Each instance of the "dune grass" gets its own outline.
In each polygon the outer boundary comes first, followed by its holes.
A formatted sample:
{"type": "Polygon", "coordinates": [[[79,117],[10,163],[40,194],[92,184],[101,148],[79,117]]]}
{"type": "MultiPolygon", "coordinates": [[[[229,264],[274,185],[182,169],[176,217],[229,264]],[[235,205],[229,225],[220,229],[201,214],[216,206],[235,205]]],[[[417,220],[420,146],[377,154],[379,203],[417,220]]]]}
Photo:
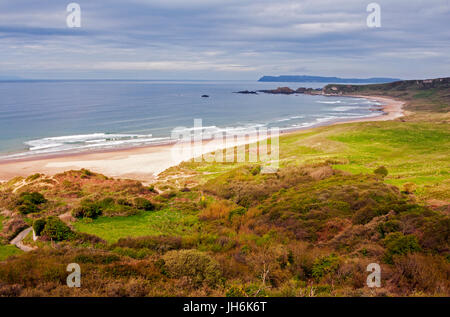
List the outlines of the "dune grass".
{"type": "MultiPolygon", "coordinates": [[[[396,185],[401,189],[405,183],[413,183],[416,188],[415,195],[421,201],[432,199],[450,200],[450,179],[449,175],[450,165],[450,125],[436,120],[418,122],[409,122],[393,121],[350,123],[318,128],[280,136],[280,167],[327,162],[332,164],[334,168],[355,174],[366,173],[371,174],[378,166],[385,166],[390,174],[384,179],[386,183],[396,185]]],[[[200,163],[188,162],[182,164],[183,169],[199,173],[192,178],[201,184],[243,164],[217,163],[200,163]]]]}
{"type": "Polygon", "coordinates": [[[181,212],[172,210],[166,209],[154,212],[144,212],[134,216],[100,217],[90,222],[80,220],[73,224],[77,231],[93,234],[109,242],[115,243],[119,238],[130,237],[167,235],[173,235],[182,236],[190,233],[197,222],[197,217],[192,215],[185,214],[181,212]]]}
{"type": "Polygon", "coordinates": [[[385,122],[371,122],[347,124],[316,129],[315,133],[294,142],[296,135],[288,136],[280,140],[280,154],[285,163],[295,161],[302,163],[326,161],[335,161],[334,168],[350,172],[354,174],[365,173],[372,173],[378,166],[384,166],[390,171],[384,182],[401,187],[406,183],[413,183],[416,187],[416,195],[421,201],[433,198],[450,200],[450,184],[449,180],[450,160],[450,125],[431,122],[411,122],[387,121],[385,122]],[[305,145],[317,151],[309,153],[304,149],[305,145]]]}

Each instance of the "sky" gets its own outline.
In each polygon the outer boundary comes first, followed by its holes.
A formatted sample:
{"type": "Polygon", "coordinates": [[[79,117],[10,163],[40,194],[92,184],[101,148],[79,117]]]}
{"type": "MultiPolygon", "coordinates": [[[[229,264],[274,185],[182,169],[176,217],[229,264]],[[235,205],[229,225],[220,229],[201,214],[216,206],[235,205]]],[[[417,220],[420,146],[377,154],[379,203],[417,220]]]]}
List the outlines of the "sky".
{"type": "Polygon", "coordinates": [[[26,78],[57,79],[156,79],[254,80],[264,75],[308,75],[350,77],[391,77],[407,79],[450,77],[450,0],[388,0],[384,1],[338,0],[93,0],[76,0],[81,9],[81,28],[67,27],[67,6],[72,0],[0,0],[0,79],[15,76],[26,78]],[[374,28],[367,27],[367,5],[373,1],[380,5],[381,26],[374,28]]]}

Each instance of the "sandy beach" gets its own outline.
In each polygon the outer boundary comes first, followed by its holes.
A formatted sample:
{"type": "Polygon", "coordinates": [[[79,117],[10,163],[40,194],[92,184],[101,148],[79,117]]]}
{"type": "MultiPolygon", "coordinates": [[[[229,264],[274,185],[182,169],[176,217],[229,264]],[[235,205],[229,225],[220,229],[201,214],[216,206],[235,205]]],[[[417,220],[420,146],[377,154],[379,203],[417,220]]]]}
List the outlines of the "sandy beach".
{"type": "MultiPolygon", "coordinates": [[[[17,176],[22,176],[26,177],[35,173],[42,173],[48,175],[52,175],[69,170],[85,168],[112,177],[137,179],[143,181],[151,181],[155,179],[159,173],[172,166],[176,166],[181,162],[194,158],[192,154],[188,153],[173,155],[173,145],[161,145],[123,149],[107,150],[96,152],[90,152],[42,157],[36,157],[19,160],[12,160],[0,162],[0,181],[6,181],[17,176]]],[[[351,96],[368,98],[382,103],[383,115],[328,123],[329,124],[339,124],[352,122],[375,121],[381,121],[392,120],[403,116],[403,108],[404,102],[385,97],[373,96],[351,96]]],[[[192,151],[198,156],[219,149],[221,144],[209,142],[209,146],[203,146],[196,151],[192,151]]],[[[245,140],[237,140],[231,146],[241,145],[247,143],[252,143],[252,139],[248,138],[245,140]]],[[[288,133],[294,133],[297,131],[291,131],[288,133]]]]}

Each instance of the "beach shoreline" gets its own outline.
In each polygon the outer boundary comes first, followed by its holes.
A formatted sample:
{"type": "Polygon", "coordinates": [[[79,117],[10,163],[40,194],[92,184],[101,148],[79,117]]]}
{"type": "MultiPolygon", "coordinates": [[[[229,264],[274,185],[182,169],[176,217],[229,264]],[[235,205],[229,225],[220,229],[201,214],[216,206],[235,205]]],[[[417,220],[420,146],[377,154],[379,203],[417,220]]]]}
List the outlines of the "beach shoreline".
{"type": "MultiPolygon", "coordinates": [[[[53,154],[0,161],[0,181],[6,181],[18,176],[24,177],[38,173],[52,175],[69,170],[75,170],[84,168],[110,177],[134,179],[147,182],[155,180],[158,174],[169,168],[194,157],[187,155],[173,159],[172,150],[174,144],[167,144],[149,145],[126,148],[106,149],[86,152],[53,154]]],[[[331,121],[317,124],[310,127],[297,128],[282,132],[281,135],[292,134],[322,126],[348,123],[374,121],[382,121],[393,120],[403,116],[403,106],[406,102],[388,97],[380,96],[350,95],[341,95],[344,97],[367,98],[381,103],[380,109],[383,113],[377,116],[364,117],[331,121]]],[[[201,153],[196,152],[197,156],[211,152],[211,148],[204,147],[201,153]]],[[[250,138],[244,142],[240,141],[239,145],[255,142],[250,138]]]]}

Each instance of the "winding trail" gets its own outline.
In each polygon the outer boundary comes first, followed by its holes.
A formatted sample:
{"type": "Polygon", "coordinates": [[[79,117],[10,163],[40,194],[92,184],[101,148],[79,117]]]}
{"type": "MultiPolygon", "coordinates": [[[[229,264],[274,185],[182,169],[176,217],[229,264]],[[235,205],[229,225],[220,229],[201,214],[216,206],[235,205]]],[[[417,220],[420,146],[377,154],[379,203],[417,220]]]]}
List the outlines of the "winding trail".
{"type": "Polygon", "coordinates": [[[15,238],[10,241],[10,244],[14,245],[23,251],[28,252],[29,252],[35,249],[34,248],[26,245],[22,242],[25,237],[32,231],[32,227],[30,227],[20,232],[15,238]]]}

